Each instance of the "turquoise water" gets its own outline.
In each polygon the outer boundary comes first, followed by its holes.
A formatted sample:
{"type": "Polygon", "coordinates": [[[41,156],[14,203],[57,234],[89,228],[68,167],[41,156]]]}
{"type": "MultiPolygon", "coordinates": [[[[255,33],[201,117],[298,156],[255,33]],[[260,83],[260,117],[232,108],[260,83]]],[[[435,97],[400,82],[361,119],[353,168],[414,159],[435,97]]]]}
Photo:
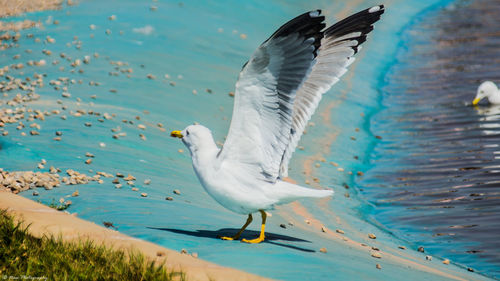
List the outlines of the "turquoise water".
{"type": "MultiPolygon", "coordinates": [[[[38,43],[31,39],[22,39],[19,46],[0,53],[1,64],[9,64],[14,55],[21,54],[19,61],[46,59],[48,64],[43,67],[25,67],[18,75],[30,76],[34,73],[47,73],[45,87],[38,92],[43,98],[30,106],[44,110],[61,109],[56,100],[63,100],[67,121],[51,115],[41,123],[40,136],[23,136],[13,127],[9,127],[9,136],[1,138],[0,167],[9,170],[34,170],[41,159],[47,159],[47,165],[92,174],[96,171],[131,174],[137,178],[135,191],[122,181],[123,187],[117,190],[108,178],[101,184],[93,182],[87,185],[63,186],[50,191],[40,190],[38,197],[33,197],[30,190],[24,196],[49,204],[78,190],[80,196],[71,198],[73,205],[67,210],[95,223],[111,222],[122,232],[176,250],[186,249],[190,252],[197,252],[200,258],[273,278],[292,280],[327,280],[334,276],[371,276],[350,261],[362,258],[352,253],[337,255],[323,255],[317,251],[330,242],[319,235],[310,235],[292,227],[283,230],[279,225],[288,221],[272,217],[267,225],[269,242],[254,246],[217,240],[216,236],[234,232],[246,219],[222,208],[203,191],[192,170],[190,158],[179,141],[169,137],[170,130],[181,129],[196,121],[212,129],[215,139],[222,142],[229,126],[233,100],[228,94],[233,88],[239,71],[254,49],[283,23],[304,11],[322,8],[331,24],[339,13],[346,15],[379,3],[375,1],[366,1],[352,7],[340,2],[318,1],[307,2],[253,1],[242,3],[230,1],[194,2],[84,1],[76,6],[60,10],[29,14],[30,19],[38,18],[44,23],[49,16],[60,21],[58,25],[47,23],[43,29],[23,31],[23,35],[30,33],[43,40],[48,34],[56,40],[55,44],[38,43]],[[61,97],[62,90],[54,90],[47,82],[62,76],[75,79],[76,83],[68,85],[69,99],[61,97]],[[113,119],[100,122],[95,115],[71,116],[68,111],[89,110],[117,115],[113,119]],[[70,61],[58,57],[62,51],[74,60],[90,56],[90,63],[81,65],[71,74],[70,61]],[[117,140],[112,138],[112,129],[118,126],[128,135],[117,140]],[[86,151],[96,155],[91,165],[84,164],[86,151]],[[60,142],[53,141],[55,130],[64,132],[60,142]],[[133,68],[130,78],[119,70],[133,68]],[[41,53],[48,48],[53,54],[47,57],[41,53]],[[129,64],[116,68],[116,60],[129,64]],[[156,126],[159,121],[165,126],[164,132],[156,126]],[[137,124],[146,124],[146,130],[138,129],[137,124]],[[90,81],[100,82],[99,86],[88,85],[90,81]],[[151,179],[151,185],[142,184],[145,179],[151,179]],[[146,135],[147,141],[140,140],[140,133],[146,135]],[[181,195],[172,194],[174,189],[180,189],[181,195]],[[166,196],[172,196],[174,201],[165,201],[166,196]],[[157,79],[147,79],[148,74],[154,75],[157,79]],[[50,64],[59,59],[59,65],[50,64]],[[144,191],[148,197],[139,196],[144,191]],[[107,18],[116,15],[113,21],[107,18]]],[[[393,56],[403,44],[399,38],[401,32],[421,10],[440,8],[444,1],[422,1],[412,4],[397,1],[387,4],[387,11],[370,36],[351,71],[324,98],[313,120],[315,126],[309,128],[301,143],[306,149],[297,151],[292,159],[290,176],[305,185],[302,161],[320,152],[328,161],[312,171],[324,186],[335,189],[336,195],[328,204],[329,211],[348,217],[362,218],[378,224],[371,215],[373,207],[365,201],[356,188],[344,189],[343,184],[353,186],[357,171],[367,171],[371,166],[369,152],[378,141],[370,131],[370,117],[381,108],[381,87],[385,73],[395,61],[393,56]],[[337,162],[345,171],[340,173],[329,161],[337,162]],[[339,100],[343,102],[338,106],[331,104],[339,100]]],[[[316,201],[302,201],[309,211],[332,230],[340,226],[334,217],[315,206],[316,201]]],[[[380,272],[379,279],[391,277],[390,270],[380,272]]],[[[363,231],[376,228],[359,224],[363,231]]],[[[250,231],[245,235],[256,235],[250,231]]]]}

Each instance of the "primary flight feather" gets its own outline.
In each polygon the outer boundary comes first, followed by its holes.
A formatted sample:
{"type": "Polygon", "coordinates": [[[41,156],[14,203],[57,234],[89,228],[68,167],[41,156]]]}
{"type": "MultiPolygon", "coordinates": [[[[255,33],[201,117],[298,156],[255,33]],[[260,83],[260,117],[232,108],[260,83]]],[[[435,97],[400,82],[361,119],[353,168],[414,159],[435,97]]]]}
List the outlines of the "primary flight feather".
{"type": "Polygon", "coordinates": [[[252,213],[259,211],[262,216],[262,226],[260,236],[252,240],[241,239],[245,242],[258,243],[263,242],[266,218],[265,210],[271,209],[276,205],[288,203],[301,198],[314,197],[319,198],[333,195],[333,190],[319,190],[302,187],[282,180],[287,176],[288,164],[307,123],[318,105],[322,95],[331,88],[347,70],[368,34],[384,12],[384,5],[379,5],[359,12],[325,29],[324,17],[319,10],[302,14],[282,26],[268,39],[260,45],[240,72],[236,86],[233,114],[228,135],[223,148],[218,148],[214,141],[210,130],[200,125],[190,125],[182,131],[172,131],[171,136],[180,138],[190,151],[194,170],[206,192],[223,206],[234,212],[248,215],[247,221],[238,233],[231,237],[221,237],[226,240],[237,240],[252,220],[252,213]]]}

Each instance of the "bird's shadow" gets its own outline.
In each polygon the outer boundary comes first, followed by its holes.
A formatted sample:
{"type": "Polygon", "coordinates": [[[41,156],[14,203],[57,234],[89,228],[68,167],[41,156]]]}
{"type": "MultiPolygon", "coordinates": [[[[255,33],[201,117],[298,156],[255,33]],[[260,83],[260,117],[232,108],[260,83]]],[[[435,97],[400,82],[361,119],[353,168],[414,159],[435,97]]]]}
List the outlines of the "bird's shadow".
{"type": "MultiPolygon", "coordinates": [[[[147,227],[151,229],[173,232],[174,233],[199,237],[215,239],[219,239],[223,236],[232,236],[239,231],[239,229],[229,228],[225,228],[213,231],[209,230],[200,230],[192,231],[179,229],[167,228],[147,227]]],[[[306,252],[317,252],[314,250],[283,243],[277,242],[277,240],[295,242],[304,242],[311,243],[310,241],[302,239],[284,235],[266,232],[266,236],[264,241],[261,243],[266,243],[296,250],[306,252]]],[[[252,239],[259,236],[260,232],[251,230],[244,230],[246,231],[242,234],[242,238],[252,239]]]]}

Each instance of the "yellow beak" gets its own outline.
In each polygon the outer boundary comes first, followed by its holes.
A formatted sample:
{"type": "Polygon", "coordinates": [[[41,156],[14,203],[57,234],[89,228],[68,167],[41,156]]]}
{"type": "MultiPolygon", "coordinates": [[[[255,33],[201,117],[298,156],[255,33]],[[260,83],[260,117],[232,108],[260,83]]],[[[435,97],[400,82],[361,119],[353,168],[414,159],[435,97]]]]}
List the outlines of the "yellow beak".
{"type": "Polygon", "coordinates": [[[182,131],[173,131],[170,133],[171,137],[183,138],[183,136],[181,132],[182,131]]]}
{"type": "Polygon", "coordinates": [[[475,98],[472,103],[473,105],[477,105],[481,99],[479,98],[475,98]]]}

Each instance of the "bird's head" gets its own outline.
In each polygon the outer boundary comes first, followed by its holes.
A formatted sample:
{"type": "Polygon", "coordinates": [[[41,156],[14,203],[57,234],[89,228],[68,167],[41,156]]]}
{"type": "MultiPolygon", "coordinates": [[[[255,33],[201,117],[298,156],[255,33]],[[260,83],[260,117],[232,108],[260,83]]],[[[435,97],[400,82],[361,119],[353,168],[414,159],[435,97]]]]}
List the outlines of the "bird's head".
{"type": "Polygon", "coordinates": [[[215,146],[212,135],[211,131],[207,128],[201,125],[191,125],[180,131],[172,131],[170,135],[173,137],[180,138],[189,150],[192,155],[201,149],[209,148],[210,147],[215,146]]]}
{"type": "Polygon", "coordinates": [[[478,88],[476,96],[472,103],[473,105],[477,105],[483,98],[492,96],[498,89],[495,83],[494,83],[490,81],[486,81],[482,83],[478,88]]]}

